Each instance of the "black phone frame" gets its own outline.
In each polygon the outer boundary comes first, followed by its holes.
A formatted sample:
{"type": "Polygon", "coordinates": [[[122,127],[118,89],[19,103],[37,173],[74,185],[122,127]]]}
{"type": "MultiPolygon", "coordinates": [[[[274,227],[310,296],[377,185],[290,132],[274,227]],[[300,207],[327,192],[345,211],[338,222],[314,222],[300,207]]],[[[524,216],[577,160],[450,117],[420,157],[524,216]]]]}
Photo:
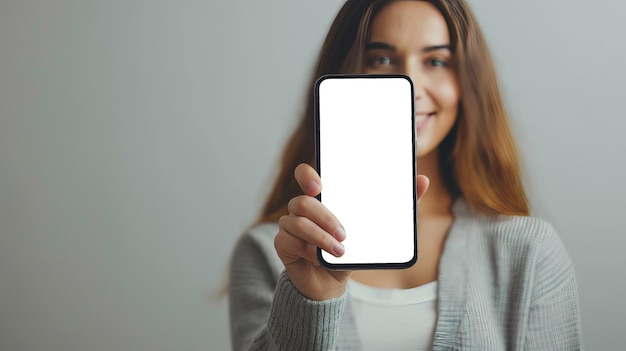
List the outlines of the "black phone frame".
{"type": "MultiPolygon", "coordinates": [[[[317,246],[317,255],[319,263],[328,270],[358,270],[381,269],[406,269],[411,267],[417,262],[418,256],[418,242],[417,191],[417,182],[414,182],[413,188],[414,218],[414,246],[413,244],[414,251],[413,258],[407,262],[393,263],[340,263],[342,264],[331,263],[325,260],[322,255],[322,249],[317,246]]],[[[408,80],[411,90],[411,97],[414,96],[414,86],[409,76],[401,74],[326,74],[319,77],[316,81],[314,87],[314,107],[315,159],[315,168],[321,178],[322,174],[320,159],[320,142],[319,127],[320,123],[319,108],[319,88],[321,83],[326,79],[363,78],[369,79],[384,78],[398,78],[408,80]]],[[[414,97],[411,100],[412,141],[413,148],[412,152],[413,156],[413,179],[417,178],[417,138],[415,124],[415,104],[414,97]]],[[[316,196],[318,201],[322,201],[321,193],[316,196]]]]}

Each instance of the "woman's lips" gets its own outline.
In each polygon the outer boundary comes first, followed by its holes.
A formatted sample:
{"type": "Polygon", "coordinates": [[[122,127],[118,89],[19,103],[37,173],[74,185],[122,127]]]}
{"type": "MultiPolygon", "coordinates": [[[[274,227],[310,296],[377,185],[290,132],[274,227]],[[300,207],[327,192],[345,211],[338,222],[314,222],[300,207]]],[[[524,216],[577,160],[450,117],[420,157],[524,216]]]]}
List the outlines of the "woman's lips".
{"type": "Polygon", "coordinates": [[[430,112],[432,113],[420,113],[416,114],[415,119],[416,129],[419,130],[426,126],[426,125],[432,117],[434,117],[436,113],[434,112],[430,112]]]}

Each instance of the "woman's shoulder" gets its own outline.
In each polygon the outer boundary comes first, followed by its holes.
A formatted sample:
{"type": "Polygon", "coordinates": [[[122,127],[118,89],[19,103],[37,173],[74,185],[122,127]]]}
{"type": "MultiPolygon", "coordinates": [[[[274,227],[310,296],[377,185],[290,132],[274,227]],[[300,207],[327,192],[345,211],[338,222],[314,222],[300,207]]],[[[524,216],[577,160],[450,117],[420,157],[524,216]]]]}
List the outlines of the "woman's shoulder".
{"type": "Polygon", "coordinates": [[[527,244],[531,245],[553,240],[558,239],[559,236],[552,224],[545,220],[537,217],[529,216],[498,215],[496,216],[482,216],[480,223],[484,229],[484,233],[488,236],[522,244],[527,244]]]}
{"type": "Polygon", "coordinates": [[[547,221],[533,216],[483,215],[471,209],[462,199],[456,206],[455,214],[459,214],[459,220],[466,223],[464,230],[470,237],[468,244],[483,252],[490,252],[488,256],[502,264],[506,262],[511,266],[516,266],[520,265],[528,267],[533,266],[537,269],[548,269],[561,272],[573,270],[573,263],[559,235],[553,226],[547,221]]]}
{"type": "Polygon", "coordinates": [[[475,235],[489,241],[496,242],[502,242],[508,245],[521,246],[539,246],[551,243],[560,242],[560,238],[552,224],[545,220],[537,217],[529,216],[505,215],[488,215],[480,213],[475,210],[471,209],[464,199],[460,199],[455,202],[454,209],[454,213],[457,220],[466,224],[466,226],[471,226],[475,235]]]}
{"type": "Polygon", "coordinates": [[[236,268],[248,267],[258,269],[262,267],[268,267],[275,279],[284,268],[275,251],[274,244],[274,239],[278,231],[278,222],[268,222],[256,224],[245,231],[237,240],[234,248],[231,260],[231,267],[236,268]]]}
{"type": "Polygon", "coordinates": [[[532,296],[543,296],[562,287],[575,286],[574,264],[556,230],[550,223],[539,218],[529,216],[483,215],[473,210],[463,201],[455,204],[455,224],[449,235],[447,250],[455,255],[447,255],[446,267],[464,267],[469,266],[473,268],[465,271],[477,275],[482,275],[483,279],[471,279],[476,282],[487,282],[492,287],[497,286],[501,289],[507,289],[512,284],[517,284],[520,288],[532,290],[532,296]],[[490,279],[496,277],[495,281],[490,279]]]}
{"type": "Polygon", "coordinates": [[[269,254],[274,252],[274,239],[278,231],[278,226],[277,222],[267,222],[265,223],[259,223],[252,226],[246,230],[244,232],[238,239],[235,245],[235,252],[242,251],[248,252],[251,251],[257,251],[265,255],[269,254]]]}
{"type": "Polygon", "coordinates": [[[273,245],[274,238],[278,232],[279,227],[277,222],[261,222],[263,223],[258,223],[252,226],[247,229],[239,240],[240,241],[244,241],[248,240],[259,243],[265,244],[270,243],[273,245]]]}

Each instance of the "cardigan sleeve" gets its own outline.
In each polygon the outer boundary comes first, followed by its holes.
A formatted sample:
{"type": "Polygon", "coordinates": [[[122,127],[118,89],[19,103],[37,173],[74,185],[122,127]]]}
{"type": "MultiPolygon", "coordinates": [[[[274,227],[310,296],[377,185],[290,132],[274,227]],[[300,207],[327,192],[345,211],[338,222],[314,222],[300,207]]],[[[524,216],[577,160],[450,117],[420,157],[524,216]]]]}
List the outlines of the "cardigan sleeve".
{"type": "Polygon", "coordinates": [[[334,350],[340,322],[347,298],[347,294],[332,300],[322,301],[314,301],[307,298],[294,287],[285,271],[280,274],[277,281],[274,275],[269,261],[267,249],[250,235],[244,235],[236,245],[230,267],[229,304],[232,350],[334,350]]]}
{"type": "Polygon", "coordinates": [[[539,251],[534,276],[535,283],[533,287],[528,318],[528,326],[525,341],[525,350],[581,350],[583,346],[581,330],[578,292],[573,263],[568,255],[564,246],[555,231],[550,227],[539,251]]]}

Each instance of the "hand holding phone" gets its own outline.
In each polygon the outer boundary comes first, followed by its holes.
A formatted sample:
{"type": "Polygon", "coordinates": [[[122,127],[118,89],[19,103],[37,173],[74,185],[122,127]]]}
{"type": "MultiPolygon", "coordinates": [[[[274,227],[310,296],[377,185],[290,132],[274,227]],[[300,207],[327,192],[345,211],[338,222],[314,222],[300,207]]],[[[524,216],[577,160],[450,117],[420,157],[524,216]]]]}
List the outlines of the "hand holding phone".
{"type": "MultiPolygon", "coordinates": [[[[328,115],[325,108],[328,96],[323,81],[331,77],[325,76],[316,83],[317,114],[316,118],[317,152],[317,170],[306,164],[300,164],[295,170],[295,177],[303,192],[288,203],[288,215],[281,217],[275,241],[276,250],[294,286],[305,296],[314,300],[324,300],[336,297],[343,293],[350,275],[349,269],[372,268],[401,268],[410,266],[415,260],[417,252],[416,221],[416,202],[425,192],[428,187],[428,179],[423,176],[415,176],[416,164],[412,90],[408,78],[403,76],[391,76],[400,81],[402,88],[390,91],[382,85],[374,84],[376,88],[368,94],[353,86],[355,94],[347,97],[331,89],[338,105],[332,105],[331,111],[344,111],[346,116],[352,117],[348,124],[360,123],[364,125],[374,117],[370,111],[382,111],[381,115],[390,118],[399,117],[402,122],[392,130],[402,131],[396,135],[383,124],[366,130],[362,128],[332,129],[340,133],[330,133],[335,141],[325,138],[328,133],[322,129],[330,125],[325,122],[328,115]],[[368,238],[351,225],[350,215],[345,215],[345,208],[352,209],[357,222],[369,223],[372,218],[381,218],[389,223],[382,232],[377,232],[378,238],[389,242],[391,251],[381,250],[377,247],[369,252],[352,238],[368,238]],[[346,196],[345,188],[334,180],[333,169],[337,172],[345,173],[352,196],[346,196]],[[379,195],[388,193],[390,189],[397,189],[397,193],[402,194],[402,199],[385,203],[379,195]],[[353,151],[366,156],[359,162],[345,160],[354,166],[347,168],[341,158],[351,157],[353,151]],[[372,170],[383,165],[391,171],[374,176],[372,170]],[[384,98],[388,93],[396,91],[390,95],[400,98],[398,104],[384,98]],[[394,106],[404,106],[394,113],[384,106],[390,104],[394,106]],[[340,203],[349,204],[342,210],[342,206],[333,206],[333,198],[339,199],[340,203]],[[352,252],[361,252],[360,261],[347,254],[352,252]],[[403,245],[409,248],[398,255],[395,249],[403,245]],[[400,223],[408,230],[389,230],[400,223]],[[339,229],[345,227],[347,236],[344,241],[340,234],[339,229]],[[346,249],[338,253],[335,248],[336,244],[346,249]],[[382,105],[372,108],[371,103],[376,100],[382,105]],[[399,168],[392,159],[402,160],[399,168]],[[399,145],[394,142],[395,137],[404,142],[399,145]],[[386,160],[384,154],[396,156],[386,160]],[[394,234],[402,233],[399,241],[394,234]],[[324,148],[334,143],[336,147],[324,148]],[[351,107],[364,106],[358,110],[351,107]],[[322,171],[322,180],[317,172],[322,171]],[[387,258],[379,253],[388,253],[387,258]],[[334,158],[337,166],[332,166],[334,158]],[[356,138],[360,133],[363,138],[356,138]]],[[[361,85],[362,80],[353,84],[361,85]]],[[[368,81],[374,76],[366,76],[368,81]]]]}

